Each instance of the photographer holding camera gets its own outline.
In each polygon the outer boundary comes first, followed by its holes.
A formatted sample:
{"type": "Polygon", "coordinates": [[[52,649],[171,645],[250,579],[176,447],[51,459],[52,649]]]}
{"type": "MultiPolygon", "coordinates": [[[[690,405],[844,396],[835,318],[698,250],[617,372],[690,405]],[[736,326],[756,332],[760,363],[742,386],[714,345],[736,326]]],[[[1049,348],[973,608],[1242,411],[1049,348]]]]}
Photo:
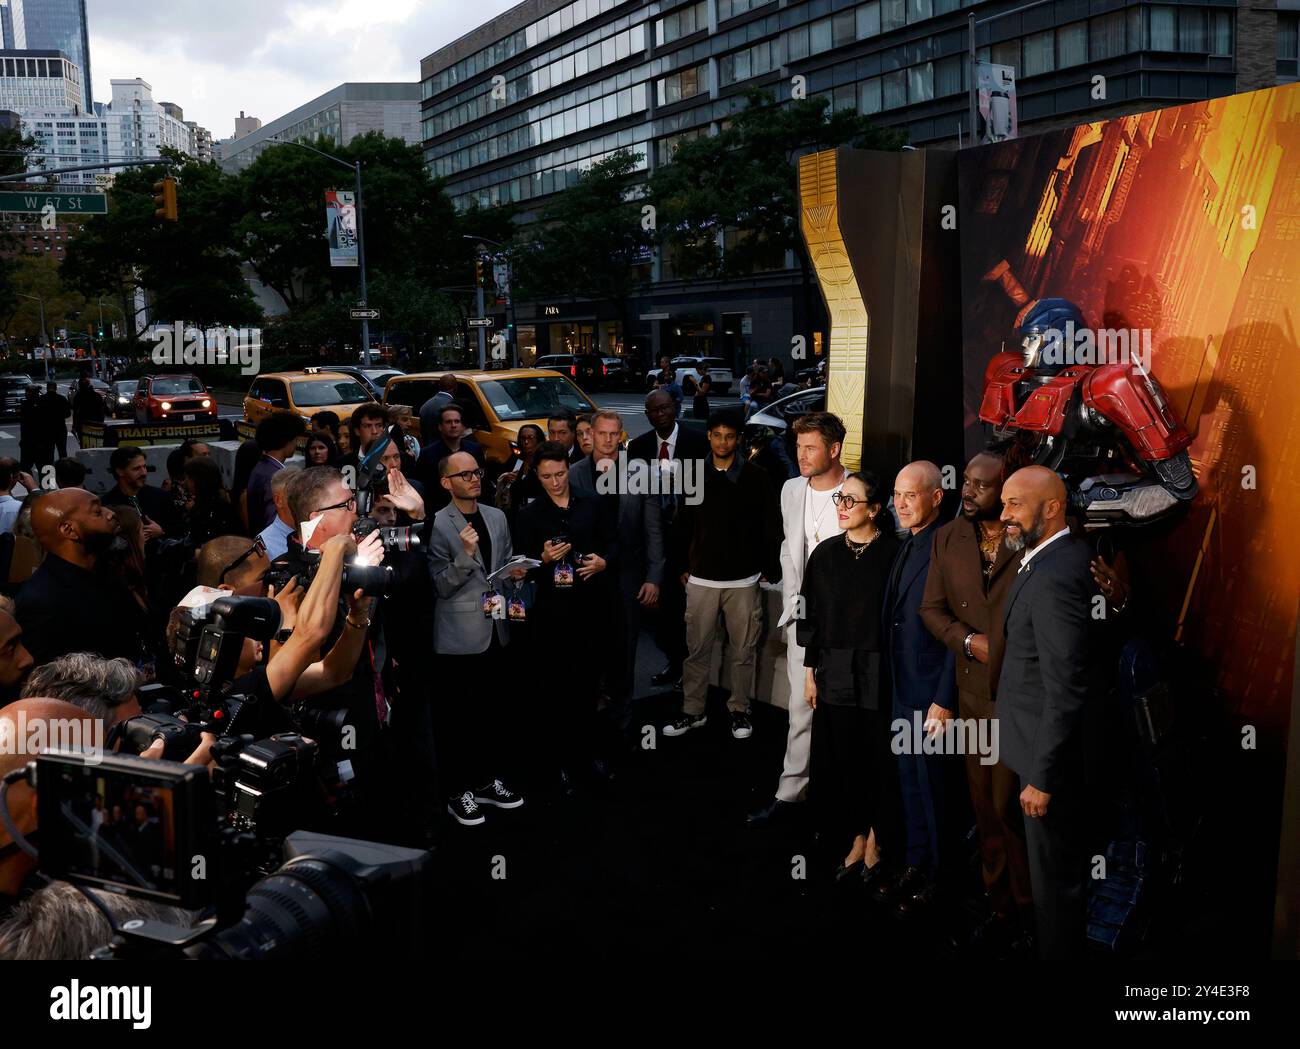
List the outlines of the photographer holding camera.
{"type": "MultiPolygon", "coordinates": [[[[342,749],[329,740],[321,740],[327,752],[338,758],[341,774],[355,776],[354,792],[361,811],[352,814],[372,838],[374,825],[392,818],[383,803],[388,772],[383,756],[380,729],[389,720],[390,698],[397,691],[392,679],[391,654],[378,613],[378,603],[361,611],[336,600],[327,645],[349,634],[361,637],[363,645],[348,681],[319,695],[312,707],[337,710],[345,719],[342,749]]],[[[356,554],[348,558],[342,585],[347,592],[362,591],[370,598],[389,592],[395,573],[380,564],[385,554],[383,535],[375,530],[356,543],[352,534],[357,521],[357,494],[350,490],[340,470],[324,466],[306,468],[289,488],[289,507],[296,527],[285,555],[272,563],[272,575],[276,582],[296,577],[301,586],[324,570],[326,550],[336,538],[353,545],[356,554]]]]}

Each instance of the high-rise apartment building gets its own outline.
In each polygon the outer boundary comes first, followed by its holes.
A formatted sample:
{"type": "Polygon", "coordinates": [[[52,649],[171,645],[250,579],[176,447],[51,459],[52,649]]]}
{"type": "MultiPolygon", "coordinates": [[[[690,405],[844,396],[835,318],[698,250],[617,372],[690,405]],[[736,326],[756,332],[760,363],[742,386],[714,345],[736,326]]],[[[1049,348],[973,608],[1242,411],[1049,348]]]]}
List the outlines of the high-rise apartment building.
{"type": "Polygon", "coordinates": [[[86,0],[8,0],[14,10],[21,8],[27,48],[38,49],[53,49],[68,55],[81,71],[83,92],[82,107],[84,113],[93,112],[91,72],[86,0]]]}

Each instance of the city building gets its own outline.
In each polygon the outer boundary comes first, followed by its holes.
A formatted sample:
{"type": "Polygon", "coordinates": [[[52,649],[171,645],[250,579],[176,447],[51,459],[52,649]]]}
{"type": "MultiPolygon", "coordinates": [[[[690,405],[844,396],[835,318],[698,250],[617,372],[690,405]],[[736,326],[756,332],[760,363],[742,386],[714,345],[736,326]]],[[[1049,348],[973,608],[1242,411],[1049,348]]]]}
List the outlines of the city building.
{"type": "Polygon", "coordinates": [[[23,7],[23,0],[0,0],[0,48],[11,50],[23,50],[27,48],[23,7]]]}
{"type": "Polygon", "coordinates": [[[261,127],[262,123],[259,118],[245,116],[244,111],[240,111],[239,117],[235,121],[235,128],[234,139],[239,139],[255,131],[261,127]]]}
{"type": "Polygon", "coordinates": [[[86,7],[86,0],[8,0],[16,24],[20,18],[24,25],[26,49],[53,49],[68,55],[81,72],[83,93],[82,110],[88,113],[93,111],[91,66],[86,7]]]}
{"type": "MultiPolygon", "coordinates": [[[[29,158],[33,167],[54,168],[92,164],[106,159],[109,155],[108,124],[102,115],[77,113],[64,109],[32,109],[22,110],[23,133],[35,139],[37,146],[29,158]]],[[[60,183],[89,187],[103,185],[104,171],[65,172],[57,177],[60,183]]]]}
{"type": "Polygon", "coordinates": [[[344,83],[289,113],[240,135],[241,120],[236,120],[236,139],[223,142],[221,165],[228,173],[246,169],[267,146],[300,139],[313,140],[322,135],[343,146],[359,135],[376,130],[389,137],[402,139],[412,145],[420,145],[420,85],[416,83],[344,83]]]}
{"type": "MultiPolygon", "coordinates": [[[[969,140],[969,17],[975,17],[977,57],[1015,68],[1020,134],[1263,87],[1297,77],[1297,0],[1276,0],[1278,7],[1209,2],[1138,3],[1121,0],[867,0],[526,0],[427,57],[421,63],[422,131],[426,162],[459,207],[516,203],[524,220],[595,161],[620,149],[634,152],[647,173],[668,162],[678,141],[716,132],[744,103],[744,91],[758,86],[785,100],[804,92],[906,132],[912,144],[951,148],[969,140]]],[[[592,349],[649,357],[664,353],[713,353],[737,367],[761,356],[788,357],[792,336],[805,333],[813,346],[826,323],[819,300],[807,296],[789,255],[786,269],[728,281],[680,281],[656,258],[653,281],[636,304],[628,332],[620,332],[613,303],[577,301],[516,304],[520,357],[592,349]]]]}
{"type": "Polygon", "coordinates": [[[19,111],[37,108],[58,108],[77,113],[85,112],[82,102],[84,95],[81,72],[68,55],[54,50],[4,49],[0,51],[0,106],[19,111]]]}
{"type": "Polygon", "coordinates": [[[111,80],[112,100],[104,111],[107,120],[109,154],[116,159],[152,159],[160,156],[162,147],[167,146],[193,156],[194,150],[191,131],[180,115],[182,111],[173,104],[154,102],[151,85],[139,77],[111,80]]]}
{"type": "Polygon", "coordinates": [[[211,132],[193,121],[185,121],[186,125],[191,130],[192,147],[190,151],[197,159],[203,162],[212,162],[214,158],[213,151],[213,143],[211,132]]]}

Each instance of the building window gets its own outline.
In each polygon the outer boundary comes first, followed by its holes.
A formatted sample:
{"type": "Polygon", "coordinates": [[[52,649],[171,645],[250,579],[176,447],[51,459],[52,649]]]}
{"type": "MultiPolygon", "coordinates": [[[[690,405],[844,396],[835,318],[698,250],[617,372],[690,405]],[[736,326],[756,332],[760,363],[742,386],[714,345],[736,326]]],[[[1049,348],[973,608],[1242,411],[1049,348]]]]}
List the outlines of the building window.
{"type": "Polygon", "coordinates": [[[668,14],[656,23],[656,44],[663,45],[708,27],[707,2],[699,2],[668,14]]]}
{"type": "Polygon", "coordinates": [[[1125,15],[1122,10],[1111,14],[1090,20],[1089,51],[1090,59],[1094,61],[1117,56],[1125,53],[1125,15]]]}
{"type": "Polygon", "coordinates": [[[680,71],[656,82],[658,105],[669,105],[695,96],[708,90],[707,82],[708,78],[706,65],[680,71]]]}
{"type": "Polygon", "coordinates": [[[1055,67],[1054,52],[1055,34],[1049,29],[1048,31],[1030,35],[1024,39],[1023,68],[1021,72],[1023,76],[1032,76],[1053,71],[1055,67]]]}
{"type": "Polygon", "coordinates": [[[1154,51],[1175,51],[1176,47],[1177,10],[1172,7],[1154,6],[1150,8],[1149,48],[1154,51]]]}
{"type": "Polygon", "coordinates": [[[1208,51],[1206,36],[1206,14],[1204,10],[1179,9],[1178,21],[1179,39],[1179,52],[1204,53],[1208,51]]]}
{"type": "Polygon", "coordinates": [[[885,74],[881,79],[882,83],[882,109],[889,110],[907,105],[906,71],[899,70],[885,74]]]}
{"type": "Polygon", "coordinates": [[[1233,17],[1230,11],[1210,11],[1209,15],[1210,21],[1210,53],[1215,56],[1222,57],[1233,57],[1233,17]]]}
{"type": "Polygon", "coordinates": [[[907,0],[907,22],[914,23],[932,17],[933,13],[931,0],[907,0]]]}
{"type": "Polygon", "coordinates": [[[855,15],[853,11],[844,11],[835,15],[832,20],[833,47],[840,47],[853,42],[856,37],[856,30],[855,15]]]}
{"type": "Polygon", "coordinates": [[[941,60],[935,64],[935,91],[936,97],[943,97],[960,93],[963,89],[963,69],[968,60],[963,56],[951,56],[941,60]]]}
{"type": "Polygon", "coordinates": [[[916,103],[932,100],[934,96],[934,72],[932,62],[908,68],[908,84],[909,102],[916,103]]]}
{"type": "Polygon", "coordinates": [[[887,32],[902,27],[905,23],[905,0],[882,0],[881,17],[882,31],[887,32]]]}
{"type": "Polygon", "coordinates": [[[806,58],[809,54],[809,30],[807,25],[790,30],[786,35],[786,40],[788,60],[792,62],[806,58]]]}
{"type": "Polygon", "coordinates": [[[832,49],[832,20],[828,18],[812,23],[810,27],[811,54],[820,54],[832,49]]]}
{"type": "Polygon", "coordinates": [[[882,108],[880,77],[870,79],[859,84],[859,112],[864,115],[877,114],[882,108]]]}
{"type": "Polygon", "coordinates": [[[1296,78],[1300,73],[1300,20],[1300,16],[1296,12],[1278,12],[1277,51],[1277,75],[1283,77],[1296,78]]]}
{"type": "Polygon", "coordinates": [[[873,2],[861,6],[856,9],[856,33],[858,39],[866,39],[880,35],[881,29],[880,0],[873,0],[873,2]]]}

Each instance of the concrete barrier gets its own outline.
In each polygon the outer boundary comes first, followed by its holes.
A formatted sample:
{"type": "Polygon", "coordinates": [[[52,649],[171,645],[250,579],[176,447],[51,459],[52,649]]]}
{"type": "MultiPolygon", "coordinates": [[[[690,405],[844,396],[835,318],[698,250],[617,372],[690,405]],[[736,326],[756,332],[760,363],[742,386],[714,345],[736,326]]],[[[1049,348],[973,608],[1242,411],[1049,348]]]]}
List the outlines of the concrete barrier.
{"type": "MultiPolygon", "coordinates": [[[[78,451],[73,457],[88,470],[84,488],[101,496],[115,485],[115,479],[109,467],[109,460],[114,450],[110,448],[89,448],[78,451]]],[[[159,488],[167,478],[166,461],[171,452],[179,446],[178,442],[170,445],[150,445],[138,446],[145,456],[149,472],[147,483],[159,488]]],[[[211,456],[220,468],[224,485],[228,488],[233,484],[236,455],[243,442],[235,441],[207,441],[211,456]]],[[[302,455],[296,455],[286,462],[288,468],[300,468],[306,464],[302,455]]]]}

